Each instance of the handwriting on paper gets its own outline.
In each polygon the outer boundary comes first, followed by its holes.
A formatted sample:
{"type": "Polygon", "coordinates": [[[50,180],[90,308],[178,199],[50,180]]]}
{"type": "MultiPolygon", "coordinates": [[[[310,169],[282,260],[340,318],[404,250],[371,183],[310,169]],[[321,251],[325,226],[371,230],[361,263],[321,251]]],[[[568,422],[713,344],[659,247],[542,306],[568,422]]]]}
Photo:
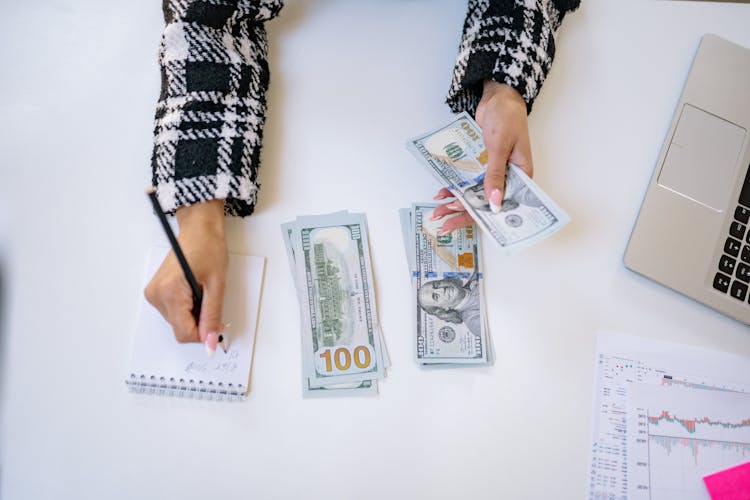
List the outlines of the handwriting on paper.
{"type": "Polygon", "coordinates": [[[237,358],[240,356],[238,351],[230,348],[228,352],[219,358],[221,359],[200,361],[191,361],[186,365],[185,370],[186,373],[199,373],[203,374],[213,372],[230,373],[237,369],[237,358]]]}

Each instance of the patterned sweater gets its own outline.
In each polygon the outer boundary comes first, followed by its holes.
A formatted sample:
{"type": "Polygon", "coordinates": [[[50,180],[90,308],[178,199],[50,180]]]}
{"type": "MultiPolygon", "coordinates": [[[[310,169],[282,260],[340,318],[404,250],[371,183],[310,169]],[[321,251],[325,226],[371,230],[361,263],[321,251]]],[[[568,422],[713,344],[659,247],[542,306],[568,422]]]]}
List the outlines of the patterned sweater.
{"type": "MultiPolygon", "coordinates": [[[[156,109],[152,166],[153,182],[163,209],[170,214],[179,207],[213,199],[226,199],[226,214],[246,216],[253,212],[259,188],[258,175],[269,76],[265,22],[276,16],[282,7],[282,0],[163,0],[165,25],[159,52],[162,86],[156,109]]],[[[555,51],[554,37],[565,14],[577,8],[581,0],[468,0],[468,10],[447,103],[455,113],[465,110],[474,114],[482,92],[482,83],[486,78],[509,84],[523,96],[529,111],[549,70],[555,51]]]]}

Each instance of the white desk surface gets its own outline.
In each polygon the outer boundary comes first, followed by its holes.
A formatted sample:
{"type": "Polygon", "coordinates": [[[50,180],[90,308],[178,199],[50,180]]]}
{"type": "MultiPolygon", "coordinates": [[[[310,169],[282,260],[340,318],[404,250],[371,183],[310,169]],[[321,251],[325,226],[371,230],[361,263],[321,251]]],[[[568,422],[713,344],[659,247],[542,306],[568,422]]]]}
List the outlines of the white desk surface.
{"type": "Polygon", "coordinates": [[[413,361],[409,285],[396,209],[431,197],[439,185],[404,149],[405,139],[445,122],[451,115],[443,100],[449,85],[465,10],[465,0],[289,0],[280,17],[268,24],[272,80],[257,215],[229,223],[230,250],[268,257],[249,399],[234,404],[132,395],[123,384],[148,249],[165,240],[143,192],[150,182],[153,112],[160,85],[156,56],[162,21],[159,1],[50,1],[5,3],[0,23],[0,254],[3,278],[1,373],[0,495],[3,499],[324,498],[581,498],[585,495],[590,434],[595,332],[603,329],[750,354],[750,329],[623,268],[622,255],[701,34],[710,31],[750,48],[750,5],[650,0],[584,0],[581,9],[567,18],[558,37],[556,62],[530,117],[537,182],[572,216],[572,223],[554,237],[510,259],[485,243],[487,306],[498,359],[492,368],[421,371],[413,361]],[[343,209],[368,213],[379,315],[393,365],[376,398],[302,400],[298,308],[278,224],[298,216],[343,209]]]}

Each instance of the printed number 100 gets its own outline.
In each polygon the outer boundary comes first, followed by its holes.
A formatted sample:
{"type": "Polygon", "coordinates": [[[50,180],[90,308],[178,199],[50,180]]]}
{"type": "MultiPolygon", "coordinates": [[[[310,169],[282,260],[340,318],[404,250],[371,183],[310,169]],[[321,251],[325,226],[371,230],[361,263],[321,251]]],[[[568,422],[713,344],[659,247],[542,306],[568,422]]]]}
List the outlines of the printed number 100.
{"type": "Polygon", "coordinates": [[[352,355],[348,347],[342,347],[336,348],[332,355],[332,349],[327,349],[318,356],[325,361],[325,368],[326,372],[332,372],[334,363],[338,371],[345,371],[349,370],[353,361],[356,366],[361,369],[367,368],[371,362],[371,354],[367,347],[360,345],[355,348],[352,355]]]}

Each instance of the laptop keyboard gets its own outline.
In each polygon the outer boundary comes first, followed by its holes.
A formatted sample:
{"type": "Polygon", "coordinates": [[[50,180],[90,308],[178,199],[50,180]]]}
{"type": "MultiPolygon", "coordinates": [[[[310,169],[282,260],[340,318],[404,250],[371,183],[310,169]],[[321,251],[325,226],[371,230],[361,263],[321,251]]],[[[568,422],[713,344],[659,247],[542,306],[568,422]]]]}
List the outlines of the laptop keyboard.
{"type": "Polygon", "coordinates": [[[718,272],[714,275],[713,288],[723,293],[727,293],[738,300],[750,303],[750,295],[748,291],[750,287],[750,231],[747,224],[750,220],[750,209],[740,204],[736,207],[733,221],[729,228],[729,232],[724,245],[724,253],[720,258],[718,264],[718,272]]]}

